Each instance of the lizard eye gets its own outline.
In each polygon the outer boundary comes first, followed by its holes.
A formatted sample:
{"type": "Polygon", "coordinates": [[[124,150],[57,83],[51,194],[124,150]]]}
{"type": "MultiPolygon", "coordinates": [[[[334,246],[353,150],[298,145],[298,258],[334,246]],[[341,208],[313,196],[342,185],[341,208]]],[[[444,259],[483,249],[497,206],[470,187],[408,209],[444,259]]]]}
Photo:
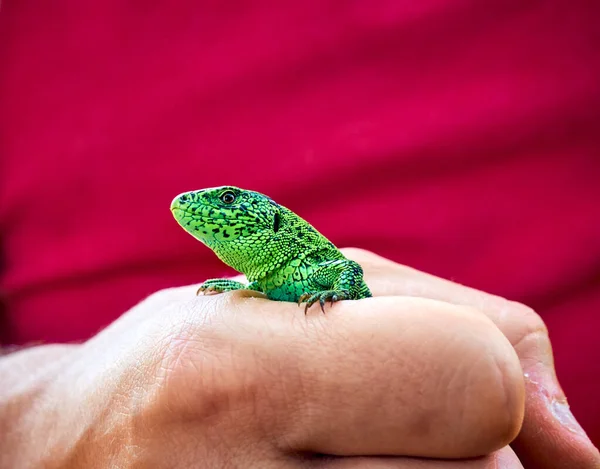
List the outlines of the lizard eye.
{"type": "Polygon", "coordinates": [[[223,193],[220,198],[223,203],[228,204],[232,204],[235,200],[236,198],[234,193],[230,191],[227,191],[223,193]]]}

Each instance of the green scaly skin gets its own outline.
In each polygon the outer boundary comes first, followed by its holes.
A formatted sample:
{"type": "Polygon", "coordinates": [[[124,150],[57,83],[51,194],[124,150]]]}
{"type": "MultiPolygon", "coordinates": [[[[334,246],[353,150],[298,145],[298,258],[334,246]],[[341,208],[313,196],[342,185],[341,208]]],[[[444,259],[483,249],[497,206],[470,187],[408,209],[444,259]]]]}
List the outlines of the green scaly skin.
{"type": "Polygon", "coordinates": [[[251,281],[249,285],[227,279],[209,279],[201,285],[198,292],[221,292],[245,289],[263,292],[271,300],[306,303],[305,311],[318,300],[323,311],[326,302],[372,297],[371,293],[363,279],[363,271],[359,264],[346,258],[333,244],[299,216],[262,194],[230,186],[224,186],[183,193],[177,196],[171,204],[171,210],[175,218],[184,230],[213,250],[223,262],[246,276],[251,281]]]}

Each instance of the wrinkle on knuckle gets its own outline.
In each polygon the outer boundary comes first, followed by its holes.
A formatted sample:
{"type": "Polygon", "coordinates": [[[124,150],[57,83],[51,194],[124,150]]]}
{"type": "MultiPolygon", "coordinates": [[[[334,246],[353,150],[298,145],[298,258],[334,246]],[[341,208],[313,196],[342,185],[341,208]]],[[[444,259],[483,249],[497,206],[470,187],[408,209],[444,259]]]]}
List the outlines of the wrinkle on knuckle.
{"type": "Polygon", "coordinates": [[[533,359],[541,359],[541,356],[536,356],[540,352],[547,352],[551,349],[548,329],[542,318],[531,308],[525,305],[515,302],[510,302],[511,311],[518,322],[518,326],[516,331],[510,339],[513,346],[519,356],[522,360],[533,359]]]}

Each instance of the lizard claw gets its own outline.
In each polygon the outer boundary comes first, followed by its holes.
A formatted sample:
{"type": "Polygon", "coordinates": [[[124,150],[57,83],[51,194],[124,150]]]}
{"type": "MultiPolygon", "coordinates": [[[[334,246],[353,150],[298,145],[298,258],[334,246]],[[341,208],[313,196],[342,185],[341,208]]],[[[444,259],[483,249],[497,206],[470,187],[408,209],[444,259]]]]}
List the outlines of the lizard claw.
{"type": "Polygon", "coordinates": [[[304,293],[299,297],[297,303],[299,307],[303,301],[304,302],[309,296],[310,298],[310,294],[306,293],[304,293]]]}
{"type": "Polygon", "coordinates": [[[325,304],[328,300],[332,306],[334,302],[350,298],[349,295],[346,291],[326,290],[327,291],[319,292],[305,293],[300,296],[298,300],[298,305],[304,302],[306,303],[305,308],[305,316],[308,310],[312,305],[318,301],[320,305],[322,312],[325,313],[325,304]]]}

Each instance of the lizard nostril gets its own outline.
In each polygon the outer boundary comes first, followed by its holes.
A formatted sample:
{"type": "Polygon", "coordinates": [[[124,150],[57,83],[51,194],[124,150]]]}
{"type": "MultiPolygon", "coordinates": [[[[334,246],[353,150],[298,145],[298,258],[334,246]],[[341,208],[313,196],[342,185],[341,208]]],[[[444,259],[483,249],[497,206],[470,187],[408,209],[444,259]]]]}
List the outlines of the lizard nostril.
{"type": "Polygon", "coordinates": [[[189,195],[185,194],[179,197],[180,202],[187,202],[188,200],[188,196],[189,195]]]}

